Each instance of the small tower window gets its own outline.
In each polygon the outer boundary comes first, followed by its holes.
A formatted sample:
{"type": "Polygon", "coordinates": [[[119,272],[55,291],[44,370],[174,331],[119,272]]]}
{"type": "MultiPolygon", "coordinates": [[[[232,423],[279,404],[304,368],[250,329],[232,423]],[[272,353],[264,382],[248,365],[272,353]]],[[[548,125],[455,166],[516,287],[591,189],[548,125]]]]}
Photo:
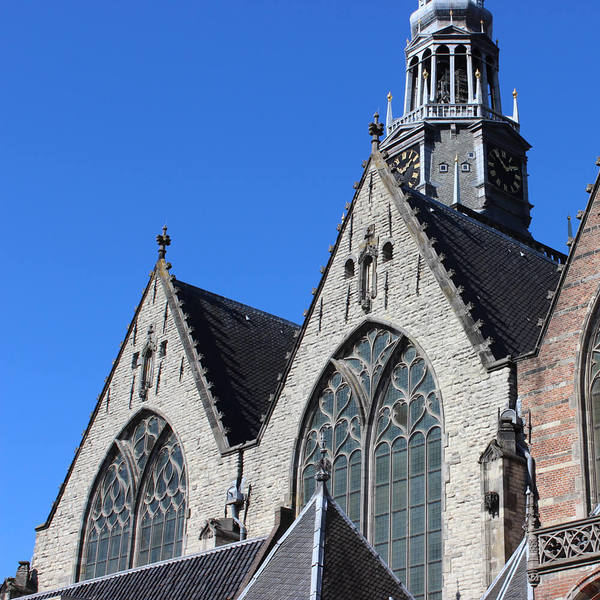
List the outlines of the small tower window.
{"type": "Polygon", "coordinates": [[[470,163],[466,162],[465,162],[461,164],[461,171],[464,172],[470,172],[470,163]]]}
{"type": "Polygon", "coordinates": [[[153,353],[152,349],[149,345],[143,353],[142,374],[140,388],[140,397],[144,399],[147,397],[147,393],[151,386],[152,372],[153,353]]]}
{"type": "Polygon", "coordinates": [[[392,259],[393,257],[393,244],[389,241],[384,244],[382,252],[383,257],[383,261],[388,261],[392,259]]]}
{"type": "Polygon", "coordinates": [[[160,345],[159,356],[162,358],[166,356],[167,350],[167,340],[163,340],[160,345]]]}
{"type": "Polygon", "coordinates": [[[354,262],[352,259],[348,259],[345,264],[344,269],[344,274],[346,279],[352,278],[355,274],[355,267],[354,262]]]}
{"type": "Polygon", "coordinates": [[[440,163],[439,166],[439,172],[442,173],[447,173],[449,169],[449,167],[447,163],[440,163]]]}

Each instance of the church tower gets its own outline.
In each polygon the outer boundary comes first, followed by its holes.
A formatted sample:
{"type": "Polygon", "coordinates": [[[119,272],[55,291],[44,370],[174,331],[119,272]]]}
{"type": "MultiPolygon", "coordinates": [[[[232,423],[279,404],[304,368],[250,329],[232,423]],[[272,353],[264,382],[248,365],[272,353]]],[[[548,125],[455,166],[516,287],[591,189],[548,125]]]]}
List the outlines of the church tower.
{"type": "Polygon", "coordinates": [[[520,134],[516,90],[512,117],[502,115],[499,80],[499,48],[492,38],[492,15],[484,6],[484,0],[419,0],[419,7],[410,17],[411,39],[406,42],[406,85],[403,117],[393,118],[392,97],[388,95],[386,138],[381,147],[398,180],[414,189],[449,205],[474,210],[509,232],[529,238],[530,208],[527,186],[527,150],[531,147],[520,134]]]}

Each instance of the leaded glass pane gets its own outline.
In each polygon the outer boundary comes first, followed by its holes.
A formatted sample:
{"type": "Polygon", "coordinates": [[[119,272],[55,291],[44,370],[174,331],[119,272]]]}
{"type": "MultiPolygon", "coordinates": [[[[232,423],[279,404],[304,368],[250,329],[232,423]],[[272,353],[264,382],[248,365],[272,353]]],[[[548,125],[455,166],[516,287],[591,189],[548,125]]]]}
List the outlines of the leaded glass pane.
{"type": "Polygon", "coordinates": [[[132,547],[133,507],[138,503],[141,513],[138,517],[138,564],[181,555],[185,506],[185,473],[182,453],[173,432],[165,432],[166,422],[159,416],[147,413],[117,440],[113,451],[114,457],[103,469],[91,499],[81,561],[80,579],[96,577],[123,570],[131,566],[132,547]],[[158,449],[156,445],[161,437],[165,440],[158,449]],[[141,493],[142,499],[136,502],[141,493]]]}
{"type": "Polygon", "coordinates": [[[391,370],[390,380],[384,390],[377,413],[374,460],[374,508],[376,548],[382,555],[416,598],[436,598],[441,590],[441,455],[440,403],[432,374],[426,362],[409,342],[391,370]],[[383,502],[382,494],[389,494],[388,502],[383,502]],[[383,462],[389,455],[392,464],[383,462]],[[384,520],[390,524],[384,527],[384,520]]]}
{"type": "Polygon", "coordinates": [[[302,499],[305,504],[314,491],[314,480],[315,466],[319,459],[319,439],[322,438],[333,466],[330,487],[334,498],[354,523],[359,524],[361,509],[361,429],[358,405],[351,388],[339,372],[335,371],[331,376],[319,396],[317,406],[305,438],[302,473],[302,499]]]}
{"type": "Polygon", "coordinates": [[[371,397],[374,392],[384,367],[397,341],[398,336],[384,329],[374,329],[370,331],[355,344],[351,352],[344,360],[345,364],[350,367],[361,383],[367,397],[371,397]]]}
{"type": "Polygon", "coordinates": [[[126,567],[129,554],[129,548],[132,520],[133,492],[133,482],[124,457],[121,453],[117,453],[105,470],[92,499],[86,530],[86,544],[81,577],[85,579],[112,573],[126,567]]]}
{"type": "Polygon", "coordinates": [[[164,420],[156,415],[150,415],[140,421],[135,428],[131,437],[131,441],[133,449],[133,453],[137,464],[142,473],[148,458],[159,436],[163,429],[165,424],[164,420]]]}
{"type": "Polygon", "coordinates": [[[140,531],[137,564],[141,565],[170,558],[175,555],[175,548],[180,548],[183,535],[183,523],[185,508],[186,485],[185,470],[182,453],[174,434],[172,432],[154,456],[152,463],[148,465],[148,471],[141,494],[140,513],[140,531]]]}

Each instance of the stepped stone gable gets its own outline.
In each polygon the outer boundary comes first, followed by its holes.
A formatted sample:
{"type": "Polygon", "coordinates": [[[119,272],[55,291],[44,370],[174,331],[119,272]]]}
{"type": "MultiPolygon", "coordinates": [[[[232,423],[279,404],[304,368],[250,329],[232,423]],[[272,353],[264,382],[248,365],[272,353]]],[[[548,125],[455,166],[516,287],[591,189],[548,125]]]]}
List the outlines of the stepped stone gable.
{"type": "MultiPolygon", "coordinates": [[[[343,224],[329,264],[314,299],[280,395],[266,427],[259,447],[246,454],[245,472],[252,481],[272,481],[272,485],[262,486],[260,496],[253,499],[253,510],[264,515],[273,504],[298,502],[297,476],[294,452],[300,441],[301,427],[310,409],[307,404],[330,357],[351,334],[367,321],[392,327],[405,334],[422,349],[432,366],[441,392],[444,416],[445,446],[444,454],[445,502],[444,538],[448,544],[444,566],[444,581],[455,581],[460,572],[461,591],[473,596],[482,594],[486,586],[482,542],[483,516],[478,457],[495,434],[497,410],[508,405],[514,388],[509,367],[488,371],[482,363],[481,348],[474,348],[464,326],[421,252],[428,239],[423,231],[412,233],[396,206],[397,201],[403,203],[405,211],[412,214],[411,208],[394,182],[394,197],[382,180],[376,165],[371,162],[366,169],[351,208],[343,224]],[[358,299],[357,278],[346,278],[345,265],[349,258],[357,260],[366,230],[372,226],[380,247],[389,239],[393,244],[393,258],[385,263],[378,255],[377,292],[369,312],[365,312],[358,299]],[[474,523],[474,527],[464,528],[464,522],[474,523]]],[[[483,337],[475,330],[477,341],[485,346],[483,337]]],[[[435,251],[429,247],[430,256],[435,257],[435,251]]],[[[445,269],[438,259],[438,269],[445,269]]]]}

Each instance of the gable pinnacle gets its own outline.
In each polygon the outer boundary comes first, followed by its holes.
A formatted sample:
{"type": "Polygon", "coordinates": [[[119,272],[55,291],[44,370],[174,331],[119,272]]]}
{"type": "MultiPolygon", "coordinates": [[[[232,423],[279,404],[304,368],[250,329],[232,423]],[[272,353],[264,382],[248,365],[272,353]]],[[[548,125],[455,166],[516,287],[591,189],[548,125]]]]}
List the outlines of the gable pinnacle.
{"type": "Polygon", "coordinates": [[[327,457],[327,449],[325,443],[324,437],[324,433],[321,431],[318,444],[320,449],[321,457],[317,464],[317,470],[316,468],[315,478],[317,482],[325,482],[330,479],[331,463],[327,457]]]}
{"type": "Polygon", "coordinates": [[[165,224],[162,229],[162,235],[157,235],[156,238],[159,248],[158,252],[159,260],[162,259],[164,260],[166,255],[166,249],[171,243],[171,239],[167,232],[167,227],[165,224]]]}
{"type": "Polygon", "coordinates": [[[382,123],[379,123],[379,115],[377,111],[373,116],[374,121],[369,124],[368,132],[371,136],[372,147],[372,151],[378,150],[380,141],[379,138],[383,133],[384,127],[382,123]]]}

